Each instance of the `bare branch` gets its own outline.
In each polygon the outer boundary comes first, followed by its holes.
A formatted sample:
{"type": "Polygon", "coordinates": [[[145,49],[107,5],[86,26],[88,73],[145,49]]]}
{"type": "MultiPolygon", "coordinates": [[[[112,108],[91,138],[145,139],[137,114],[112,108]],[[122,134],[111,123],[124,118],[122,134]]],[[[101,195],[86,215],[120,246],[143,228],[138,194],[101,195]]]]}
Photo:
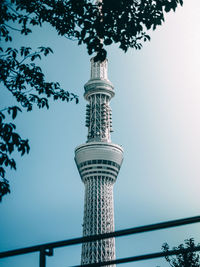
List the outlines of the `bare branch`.
{"type": "Polygon", "coordinates": [[[8,27],[13,30],[21,32],[21,30],[14,28],[4,23],[3,26],[4,24],[7,28],[8,27]]]}

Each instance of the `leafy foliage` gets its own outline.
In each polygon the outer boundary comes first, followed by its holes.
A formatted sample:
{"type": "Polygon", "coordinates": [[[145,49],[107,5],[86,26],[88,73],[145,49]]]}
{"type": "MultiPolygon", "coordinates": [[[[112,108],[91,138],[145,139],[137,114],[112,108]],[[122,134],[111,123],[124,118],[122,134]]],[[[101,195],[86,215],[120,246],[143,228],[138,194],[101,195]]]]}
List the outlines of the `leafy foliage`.
{"type": "Polygon", "coordinates": [[[3,20],[1,27],[2,35],[7,41],[13,38],[9,34],[9,27],[7,22],[11,21],[17,23],[21,26],[20,33],[24,35],[31,33],[31,26],[41,26],[45,21],[57,30],[58,34],[66,37],[72,40],[77,40],[79,45],[83,43],[87,46],[88,53],[97,52],[97,60],[103,60],[106,56],[106,51],[103,45],[109,45],[113,43],[119,43],[119,47],[126,52],[131,47],[137,49],[141,49],[142,45],[142,41],[150,40],[150,36],[145,33],[151,29],[155,30],[160,25],[164,22],[164,13],[176,10],[177,6],[183,4],[183,0],[106,0],[100,1],[97,5],[95,0],[34,0],[30,1],[24,0],[11,0],[9,5],[9,1],[3,0],[1,4],[1,9],[3,20]]]}
{"type": "MultiPolygon", "coordinates": [[[[8,167],[8,166],[12,169],[16,169],[16,164],[14,159],[10,158],[10,154],[12,154],[13,153],[15,149],[23,155],[29,152],[29,147],[28,140],[24,140],[20,137],[18,133],[15,132],[16,127],[15,124],[11,123],[6,123],[5,120],[5,116],[1,111],[0,113],[0,136],[1,140],[0,145],[0,175],[2,180],[0,182],[0,201],[2,200],[2,196],[10,192],[8,180],[6,179],[5,178],[5,171],[4,167],[8,167]]],[[[22,111],[16,106],[12,106],[14,107],[9,107],[7,110],[8,114],[12,114],[12,118],[15,119],[17,115],[17,112],[22,111]]]]}
{"type": "MultiPolygon", "coordinates": [[[[181,244],[177,247],[174,247],[173,249],[180,253],[175,256],[165,256],[166,261],[173,267],[199,267],[200,265],[200,253],[198,252],[193,251],[188,251],[194,249],[196,247],[193,238],[191,238],[186,240],[185,239],[185,244],[181,244]],[[184,249],[189,250],[187,251],[189,252],[184,252],[184,249]]],[[[169,246],[166,242],[165,244],[163,244],[162,248],[164,252],[168,252],[169,250],[169,246]]],[[[199,246],[200,246],[200,244],[196,245],[199,246]]]]}
{"type": "Polygon", "coordinates": [[[4,142],[0,148],[0,152],[2,156],[0,174],[0,200],[3,195],[9,192],[9,187],[8,182],[5,178],[5,167],[9,166],[14,169],[16,168],[14,159],[9,159],[8,154],[10,154],[16,149],[21,152],[20,147],[23,147],[24,154],[29,152],[28,141],[23,140],[18,134],[18,139],[11,136],[16,136],[14,131],[16,126],[12,123],[5,123],[5,114],[11,114],[14,120],[21,108],[31,112],[34,105],[40,108],[49,108],[48,99],[52,98],[56,100],[69,101],[74,100],[78,104],[78,98],[77,96],[62,89],[58,82],[47,82],[41,68],[35,62],[43,57],[53,52],[50,47],[39,47],[36,51],[32,51],[32,47],[22,47],[18,50],[12,45],[14,31],[24,36],[30,35],[34,27],[42,27],[44,23],[47,23],[57,30],[58,34],[72,40],[76,40],[78,45],[85,44],[89,55],[96,52],[95,60],[104,60],[107,53],[105,47],[114,43],[119,44],[119,48],[126,52],[130,48],[141,49],[143,42],[150,40],[150,36],[146,32],[151,29],[155,30],[160,25],[164,22],[164,13],[172,10],[176,10],[177,6],[183,4],[183,0],[105,0],[101,1],[87,0],[0,0],[0,41],[7,43],[6,48],[0,47],[0,83],[9,91],[20,106],[10,107],[1,111],[1,138],[4,142]],[[7,128],[9,129],[10,139],[5,137],[7,128]]]}

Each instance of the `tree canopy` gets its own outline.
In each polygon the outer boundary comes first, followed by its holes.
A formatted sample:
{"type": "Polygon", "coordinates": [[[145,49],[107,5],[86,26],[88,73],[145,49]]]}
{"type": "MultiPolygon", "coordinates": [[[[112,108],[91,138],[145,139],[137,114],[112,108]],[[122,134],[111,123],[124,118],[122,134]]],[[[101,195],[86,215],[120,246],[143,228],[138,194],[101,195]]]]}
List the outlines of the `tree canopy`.
{"type": "MultiPolygon", "coordinates": [[[[195,251],[191,251],[196,248],[194,247],[200,246],[200,244],[197,245],[196,246],[193,238],[192,238],[185,240],[185,244],[181,244],[177,247],[173,247],[173,250],[175,250],[178,252],[180,252],[175,256],[165,256],[166,261],[173,267],[199,267],[200,265],[200,252],[195,251]],[[191,250],[187,252],[185,251],[184,253],[184,250],[191,250]]],[[[169,250],[169,246],[166,242],[165,244],[163,244],[162,248],[164,252],[168,252],[169,250]]]]}
{"type": "Polygon", "coordinates": [[[41,46],[35,51],[30,47],[23,47],[16,49],[12,33],[17,32],[24,36],[31,34],[35,27],[42,27],[44,23],[47,23],[57,30],[57,34],[76,41],[78,45],[85,44],[89,55],[96,53],[95,60],[99,60],[103,61],[106,57],[106,47],[114,43],[119,44],[119,48],[125,52],[130,48],[141,49],[143,42],[150,40],[148,30],[154,30],[164,22],[164,15],[166,12],[175,11],[178,6],[183,4],[183,0],[107,0],[99,1],[87,0],[2,0],[0,3],[0,66],[1,70],[0,75],[0,84],[8,90],[17,101],[18,105],[6,107],[0,110],[0,202],[4,195],[10,192],[9,183],[5,173],[6,167],[16,169],[16,165],[15,160],[10,156],[14,151],[18,151],[23,155],[29,152],[30,147],[27,139],[23,139],[16,131],[16,126],[13,121],[21,110],[31,111],[35,105],[39,108],[49,108],[48,97],[56,100],[69,101],[74,100],[78,104],[78,97],[72,93],[63,90],[58,82],[46,81],[43,71],[35,62],[36,59],[42,59],[42,56],[46,56],[53,52],[51,48],[41,46]]]}

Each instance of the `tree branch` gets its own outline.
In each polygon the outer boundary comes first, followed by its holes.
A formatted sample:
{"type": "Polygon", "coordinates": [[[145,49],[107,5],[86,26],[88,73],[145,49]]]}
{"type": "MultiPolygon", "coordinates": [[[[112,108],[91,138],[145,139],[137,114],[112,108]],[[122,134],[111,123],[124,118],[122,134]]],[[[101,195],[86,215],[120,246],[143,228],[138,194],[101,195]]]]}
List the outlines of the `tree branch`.
{"type": "Polygon", "coordinates": [[[4,24],[7,28],[8,27],[13,30],[21,32],[21,30],[14,28],[4,23],[3,26],[4,24]]]}

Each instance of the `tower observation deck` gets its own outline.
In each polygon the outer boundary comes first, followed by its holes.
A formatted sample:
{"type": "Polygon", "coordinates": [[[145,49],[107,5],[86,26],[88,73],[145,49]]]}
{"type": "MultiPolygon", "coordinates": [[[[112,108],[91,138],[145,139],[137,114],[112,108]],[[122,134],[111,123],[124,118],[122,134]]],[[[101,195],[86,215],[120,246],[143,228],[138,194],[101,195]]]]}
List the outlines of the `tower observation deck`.
{"type": "MultiPolygon", "coordinates": [[[[88,134],[86,143],[79,146],[75,149],[75,161],[82,180],[85,186],[84,214],[83,223],[83,236],[93,235],[106,233],[114,231],[114,218],[113,195],[113,186],[115,182],[123,160],[123,149],[118,145],[111,143],[112,121],[112,112],[110,106],[110,101],[114,94],[114,88],[112,84],[108,79],[107,74],[107,59],[102,62],[95,62],[93,58],[91,60],[91,79],[84,85],[85,91],[84,96],[88,103],[86,106],[86,127],[88,127],[88,134]]],[[[93,242],[85,243],[82,246],[81,265],[103,261],[107,261],[115,259],[115,242],[114,238],[107,239],[93,242]]]]}

